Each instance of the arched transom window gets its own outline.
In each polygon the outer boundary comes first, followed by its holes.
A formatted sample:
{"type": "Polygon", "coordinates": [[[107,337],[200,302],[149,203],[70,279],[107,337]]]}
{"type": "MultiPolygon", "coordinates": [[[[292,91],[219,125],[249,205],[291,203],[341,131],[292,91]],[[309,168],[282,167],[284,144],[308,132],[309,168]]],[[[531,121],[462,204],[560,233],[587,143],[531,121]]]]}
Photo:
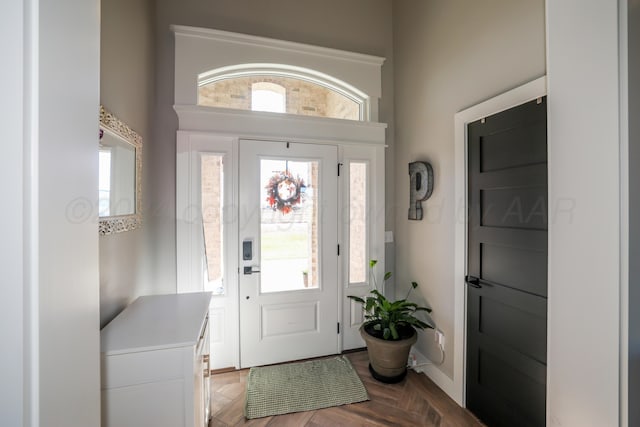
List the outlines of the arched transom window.
{"type": "Polygon", "coordinates": [[[231,72],[214,72],[208,73],[199,79],[198,96],[198,105],[234,109],[272,112],[353,120],[365,120],[366,97],[355,90],[349,90],[321,79],[284,71],[243,70],[231,72]]]}

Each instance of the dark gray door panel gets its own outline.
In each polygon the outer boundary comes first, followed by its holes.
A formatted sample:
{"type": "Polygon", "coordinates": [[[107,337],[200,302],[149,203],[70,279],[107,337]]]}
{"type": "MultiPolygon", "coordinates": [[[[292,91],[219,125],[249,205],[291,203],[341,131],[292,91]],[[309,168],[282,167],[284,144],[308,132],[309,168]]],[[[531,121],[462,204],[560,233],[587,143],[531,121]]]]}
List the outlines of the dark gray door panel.
{"type": "Polygon", "coordinates": [[[547,185],[546,99],[533,101],[468,125],[468,256],[467,333],[467,407],[489,426],[545,426],[546,413],[547,259],[548,204],[547,185]]]}

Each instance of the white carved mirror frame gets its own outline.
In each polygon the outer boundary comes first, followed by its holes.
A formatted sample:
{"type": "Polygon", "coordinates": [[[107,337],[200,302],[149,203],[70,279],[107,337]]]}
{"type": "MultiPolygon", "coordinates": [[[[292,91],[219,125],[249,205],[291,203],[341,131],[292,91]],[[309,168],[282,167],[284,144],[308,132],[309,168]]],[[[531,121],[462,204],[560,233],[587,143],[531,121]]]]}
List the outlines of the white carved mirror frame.
{"type": "Polygon", "coordinates": [[[142,196],[142,137],[114,115],[107,111],[101,104],[100,109],[100,120],[99,120],[101,135],[105,132],[131,145],[135,150],[135,210],[132,214],[109,216],[101,216],[99,219],[99,235],[106,235],[133,230],[142,226],[142,204],[141,200],[142,196]]]}

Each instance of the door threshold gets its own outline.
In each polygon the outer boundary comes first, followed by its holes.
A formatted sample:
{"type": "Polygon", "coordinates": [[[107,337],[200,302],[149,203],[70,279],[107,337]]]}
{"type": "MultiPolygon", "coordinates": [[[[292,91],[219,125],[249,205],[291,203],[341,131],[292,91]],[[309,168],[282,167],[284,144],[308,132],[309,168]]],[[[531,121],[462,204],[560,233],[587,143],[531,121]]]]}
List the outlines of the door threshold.
{"type": "Polygon", "coordinates": [[[342,351],[341,354],[348,354],[360,352],[365,351],[368,349],[365,347],[361,347],[359,348],[358,348],[347,350],[342,351]]]}
{"type": "MultiPolygon", "coordinates": [[[[265,365],[261,365],[258,367],[273,366],[294,363],[304,362],[306,361],[323,359],[336,356],[350,354],[366,351],[366,347],[360,348],[345,350],[340,353],[302,359],[294,360],[271,364],[265,365]]],[[[227,367],[225,368],[216,369],[210,371],[211,375],[221,374],[240,371],[246,370],[251,368],[246,368],[238,369],[234,367],[227,367]]]]}
{"type": "Polygon", "coordinates": [[[234,367],[224,367],[226,368],[214,369],[210,370],[210,374],[213,375],[226,373],[233,372],[239,370],[234,367]]]}

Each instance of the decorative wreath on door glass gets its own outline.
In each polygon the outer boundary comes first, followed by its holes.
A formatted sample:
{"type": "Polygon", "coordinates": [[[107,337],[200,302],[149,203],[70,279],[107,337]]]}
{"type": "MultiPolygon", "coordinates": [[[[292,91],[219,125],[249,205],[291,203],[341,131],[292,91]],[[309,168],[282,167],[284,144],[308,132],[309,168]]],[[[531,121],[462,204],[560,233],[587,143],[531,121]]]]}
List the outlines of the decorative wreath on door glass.
{"type": "Polygon", "coordinates": [[[283,214],[287,214],[291,212],[294,206],[300,204],[303,197],[303,193],[306,188],[303,180],[298,176],[294,177],[289,171],[275,173],[269,180],[265,188],[267,191],[267,201],[272,209],[279,211],[283,214]]]}

